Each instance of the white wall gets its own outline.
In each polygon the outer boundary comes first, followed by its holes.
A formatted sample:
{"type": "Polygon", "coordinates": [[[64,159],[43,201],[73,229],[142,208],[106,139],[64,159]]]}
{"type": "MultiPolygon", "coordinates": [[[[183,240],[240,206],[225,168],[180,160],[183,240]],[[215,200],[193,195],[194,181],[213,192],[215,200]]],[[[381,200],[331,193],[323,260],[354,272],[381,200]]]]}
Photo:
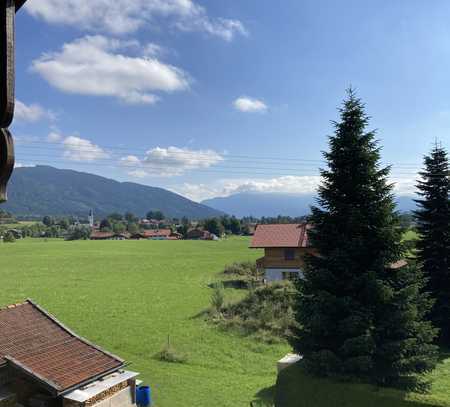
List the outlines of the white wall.
{"type": "Polygon", "coordinates": [[[301,279],[303,275],[302,270],[298,269],[284,269],[270,268],[266,268],[265,271],[265,277],[268,282],[277,281],[279,281],[283,280],[283,273],[286,272],[294,272],[298,274],[301,279]]]}

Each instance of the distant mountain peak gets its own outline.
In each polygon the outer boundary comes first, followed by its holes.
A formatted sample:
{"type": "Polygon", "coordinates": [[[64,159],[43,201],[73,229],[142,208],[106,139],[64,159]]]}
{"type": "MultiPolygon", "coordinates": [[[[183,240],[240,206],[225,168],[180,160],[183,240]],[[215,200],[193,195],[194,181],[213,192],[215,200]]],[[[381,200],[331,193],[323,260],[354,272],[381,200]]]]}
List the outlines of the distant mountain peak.
{"type": "MultiPolygon", "coordinates": [[[[237,217],[252,216],[259,218],[264,217],[275,217],[279,215],[295,217],[306,215],[310,213],[310,207],[317,204],[315,194],[301,194],[287,193],[250,191],[235,194],[225,197],[220,197],[209,199],[202,201],[203,204],[237,217]]],[[[399,196],[397,200],[398,209],[402,211],[409,211],[414,209],[415,205],[412,197],[404,196],[399,196]]]]}

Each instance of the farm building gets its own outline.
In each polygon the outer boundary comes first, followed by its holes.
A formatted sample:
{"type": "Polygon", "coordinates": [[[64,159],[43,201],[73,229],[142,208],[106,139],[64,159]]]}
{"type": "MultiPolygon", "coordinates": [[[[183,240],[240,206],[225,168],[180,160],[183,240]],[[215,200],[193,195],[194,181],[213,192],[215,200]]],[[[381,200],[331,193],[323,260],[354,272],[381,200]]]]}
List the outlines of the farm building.
{"type": "Polygon", "coordinates": [[[268,225],[257,225],[250,247],[254,249],[264,249],[265,253],[264,257],[257,260],[257,268],[264,271],[265,277],[267,281],[273,281],[301,277],[304,264],[304,257],[306,253],[312,253],[315,251],[309,246],[308,235],[308,229],[310,229],[310,225],[304,224],[272,224],[268,225]]]}
{"type": "Polygon", "coordinates": [[[131,236],[132,239],[141,239],[162,240],[176,240],[180,238],[180,236],[178,233],[174,233],[171,229],[156,229],[152,230],[146,230],[142,232],[137,233],[131,236]]]}
{"type": "Polygon", "coordinates": [[[110,232],[92,231],[90,238],[92,240],[126,240],[130,238],[130,235],[127,233],[118,233],[110,232]]]}
{"type": "Polygon", "coordinates": [[[19,406],[30,407],[131,407],[135,405],[136,383],[137,373],[124,370],[125,361],[105,351],[76,335],[35,303],[28,300],[24,303],[9,306],[0,310],[0,406],[5,407],[19,406]]]}
{"type": "Polygon", "coordinates": [[[190,240],[218,240],[219,238],[214,234],[209,232],[209,231],[201,229],[193,229],[189,231],[188,232],[186,238],[190,240]]]}
{"type": "MultiPolygon", "coordinates": [[[[317,250],[312,247],[308,238],[308,232],[313,226],[306,224],[270,224],[268,225],[258,225],[253,236],[250,248],[255,249],[264,249],[265,252],[264,257],[257,259],[256,264],[258,269],[264,272],[265,278],[268,282],[302,277],[306,254],[317,254],[317,250]]],[[[403,259],[393,263],[389,264],[385,267],[392,270],[407,266],[407,261],[403,259]]]]}

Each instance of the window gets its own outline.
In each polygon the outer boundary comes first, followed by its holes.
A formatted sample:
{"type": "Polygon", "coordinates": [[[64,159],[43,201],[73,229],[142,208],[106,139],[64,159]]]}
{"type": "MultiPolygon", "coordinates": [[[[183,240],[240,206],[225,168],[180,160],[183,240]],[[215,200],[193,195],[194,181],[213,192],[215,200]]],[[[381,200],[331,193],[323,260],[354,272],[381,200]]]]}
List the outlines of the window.
{"type": "Polygon", "coordinates": [[[295,260],[295,250],[293,249],[285,249],[284,252],[284,256],[285,260],[289,261],[290,260],[295,260]]]}
{"type": "Polygon", "coordinates": [[[283,273],[282,271],[282,276],[283,280],[288,280],[292,281],[299,278],[299,276],[298,272],[284,271],[283,273]]]}

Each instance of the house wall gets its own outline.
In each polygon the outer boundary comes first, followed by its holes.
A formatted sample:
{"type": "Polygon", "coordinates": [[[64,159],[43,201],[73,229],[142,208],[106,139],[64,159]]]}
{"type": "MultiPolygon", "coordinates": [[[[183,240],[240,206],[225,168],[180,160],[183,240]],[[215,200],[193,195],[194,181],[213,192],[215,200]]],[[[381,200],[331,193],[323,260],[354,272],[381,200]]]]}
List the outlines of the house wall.
{"type": "Polygon", "coordinates": [[[305,254],[314,252],[310,249],[300,248],[294,248],[295,252],[294,260],[285,260],[285,248],[265,248],[265,254],[264,258],[263,263],[264,268],[292,268],[296,269],[304,267],[304,258],[305,254]]]}
{"type": "Polygon", "coordinates": [[[284,269],[276,268],[266,268],[265,271],[265,278],[267,282],[280,281],[286,279],[286,277],[285,276],[287,272],[291,273],[295,273],[297,277],[301,278],[303,276],[303,272],[299,269],[291,269],[282,268],[284,269]]]}

